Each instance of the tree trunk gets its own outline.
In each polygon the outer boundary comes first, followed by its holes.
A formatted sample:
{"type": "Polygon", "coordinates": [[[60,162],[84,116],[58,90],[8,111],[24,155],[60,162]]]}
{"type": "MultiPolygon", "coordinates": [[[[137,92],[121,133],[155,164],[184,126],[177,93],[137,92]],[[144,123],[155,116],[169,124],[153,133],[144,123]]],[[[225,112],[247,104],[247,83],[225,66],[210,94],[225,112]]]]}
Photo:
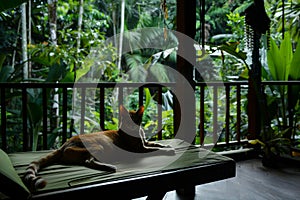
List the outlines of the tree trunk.
{"type": "Polygon", "coordinates": [[[26,17],[27,19],[26,8],[26,3],[24,3],[21,5],[22,17],[21,15],[22,21],[22,54],[23,72],[23,79],[28,79],[28,63],[27,44],[27,22],[26,17]]]}
{"type": "MultiPolygon", "coordinates": [[[[28,43],[30,46],[32,42],[31,41],[31,31],[32,33],[31,28],[31,7],[32,3],[31,5],[31,0],[29,0],[28,3],[28,43]]],[[[31,73],[32,71],[32,64],[30,60],[31,60],[31,56],[29,53],[28,58],[28,78],[32,77],[31,73]]]]}
{"type": "Polygon", "coordinates": [[[79,9],[78,24],[78,28],[77,43],[77,53],[79,53],[80,52],[81,38],[82,23],[83,19],[83,14],[84,10],[83,6],[84,2],[83,0],[79,0],[79,9]]]}
{"type": "Polygon", "coordinates": [[[113,33],[114,41],[114,45],[117,46],[117,37],[116,39],[117,31],[116,26],[117,22],[116,17],[116,11],[113,5],[112,15],[113,25],[113,33]]]}
{"type": "Polygon", "coordinates": [[[48,10],[49,18],[50,34],[50,41],[51,41],[53,45],[57,45],[57,12],[56,14],[57,6],[57,0],[48,0],[48,10]]]}
{"type": "MultiPolygon", "coordinates": [[[[16,60],[16,56],[17,50],[16,49],[18,42],[18,40],[16,39],[13,45],[14,49],[12,57],[12,60],[11,65],[14,70],[15,67],[16,60]]],[[[18,23],[17,31],[17,35],[19,35],[20,31],[21,23],[22,19],[20,19],[18,23]]]]}
{"type": "MultiPolygon", "coordinates": [[[[57,46],[57,0],[48,0],[48,8],[50,32],[50,42],[53,44],[51,45],[57,46]]],[[[56,93],[53,98],[54,100],[54,101],[51,112],[52,117],[51,118],[50,125],[51,123],[51,130],[54,130],[58,125],[59,107],[58,103],[56,102],[59,102],[59,95],[57,94],[56,93]]],[[[55,88],[55,93],[59,89],[55,88]]]]}
{"type": "Polygon", "coordinates": [[[120,33],[119,45],[118,62],[118,69],[121,70],[121,65],[122,55],[123,39],[124,31],[125,15],[125,0],[122,0],[121,5],[121,16],[120,33]]]}

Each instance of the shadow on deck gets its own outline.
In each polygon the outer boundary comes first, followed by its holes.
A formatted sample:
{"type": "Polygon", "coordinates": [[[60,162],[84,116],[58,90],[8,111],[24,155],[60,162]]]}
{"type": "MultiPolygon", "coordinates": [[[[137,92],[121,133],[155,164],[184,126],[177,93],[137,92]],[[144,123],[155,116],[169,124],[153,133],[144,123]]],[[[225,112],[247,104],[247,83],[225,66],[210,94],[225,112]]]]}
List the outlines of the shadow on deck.
{"type": "MultiPolygon", "coordinates": [[[[164,200],[188,200],[192,199],[201,200],[263,200],[295,200],[300,198],[300,165],[281,163],[282,166],[276,169],[266,168],[262,166],[260,159],[251,159],[237,162],[237,173],[235,178],[225,180],[207,184],[198,186],[196,188],[196,193],[195,197],[179,197],[174,190],[165,195],[164,200]]],[[[142,200],[147,198],[140,198],[137,200],[142,200]]]]}

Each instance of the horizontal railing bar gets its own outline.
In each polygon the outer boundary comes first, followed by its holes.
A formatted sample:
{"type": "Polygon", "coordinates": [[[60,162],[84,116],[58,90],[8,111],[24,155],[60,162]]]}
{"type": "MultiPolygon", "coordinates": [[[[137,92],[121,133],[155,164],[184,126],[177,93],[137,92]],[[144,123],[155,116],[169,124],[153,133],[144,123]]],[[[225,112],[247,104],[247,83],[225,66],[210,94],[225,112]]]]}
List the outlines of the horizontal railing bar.
{"type": "Polygon", "coordinates": [[[262,85],[300,85],[300,81],[262,81],[262,85]]]}
{"type": "Polygon", "coordinates": [[[136,83],[116,83],[104,82],[102,83],[0,83],[0,88],[51,88],[98,88],[103,87],[107,88],[122,87],[155,87],[159,86],[166,87],[174,87],[176,83],[162,83],[158,82],[136,83]]]}
{"type": "MultiPolygon", "coordinates": [[[[135,82],[123,83],[103,82],[99,83],[84,83],[86,82],[78,83],[60,83],[46,82],[30,83],[26,82],[22,83],[15,83],[3,82],[5,83],[0,83],[0,88],[55,88],[84,88],[82,87],[89,88],[98,88],[103,87],[107,88],[120,87],[155,87],[159,86],[168,87],[173,87],[177,84],[174,82],[170,82],[166,83],[160,82],[153,82],[139,83],[135,82]]],[[[238,85],[248,85],[248,81],[231,81],[227,82],[216,81],[212,82],[199,82],[195,83],[195,86],[220,86],[233,85],[231,86],[238,85]]],[[[300,81],[262,81],[261,85],[300,85],[300,81]]]]}
{"type": "MultiPolygon", "coordinates": [[[[225,86],[230,85],[234,86],[239,85],[248,85],[248,81],[233,81],[223,82],[219,81],[221,82],[198,82],[194,84],[197,86],[225,86]]],[[[262,81],[261,84],[264,85],[300,85],[300,81],[262,81]]]]}

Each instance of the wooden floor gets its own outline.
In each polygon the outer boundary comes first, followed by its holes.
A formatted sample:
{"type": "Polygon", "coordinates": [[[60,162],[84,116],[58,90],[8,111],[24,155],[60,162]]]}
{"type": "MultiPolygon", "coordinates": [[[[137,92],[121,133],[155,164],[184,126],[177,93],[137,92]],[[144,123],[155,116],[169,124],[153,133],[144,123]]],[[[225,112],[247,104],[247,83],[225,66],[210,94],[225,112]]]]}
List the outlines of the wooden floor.
{"type": "MultiPolygon", "coordinates": [[[[164,200],[189,200],[193,199],[200,200],[268,200],[295,200],[300,199],[300,167],[295,165],[284,165],[277,169],[272,169],[263,167],[260,159],[250,159],[252,160],[241,161],[237,162],[237,174],[235,178],[225,180],[207,184],[196,187],[196,195],[193,197],[179,197],[174,190],[165,195],[164,200]]],[[[147,197],[142,198],[138,198],[138,200],[143,200],[147,197]]]]}

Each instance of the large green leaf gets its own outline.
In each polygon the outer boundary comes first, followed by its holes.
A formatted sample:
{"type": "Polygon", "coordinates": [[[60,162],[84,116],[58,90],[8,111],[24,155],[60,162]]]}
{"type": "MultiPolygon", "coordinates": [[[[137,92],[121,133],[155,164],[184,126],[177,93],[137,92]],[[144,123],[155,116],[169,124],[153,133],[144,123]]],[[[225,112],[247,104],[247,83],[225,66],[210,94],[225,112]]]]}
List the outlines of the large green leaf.
{"type": "Polygon", "coordinates": [[[224,51],[237,58],[240,59],[241,59],[244,63],[247,58],[247,56],[245,52],[239,50],[238,47],[238,43],[226,43],[219,46],[219,49],[224,51]]]}
{"type": "MultiPolygon", "coordinates": [[[[6,198],[9,199],[29,199],[30,193],[30,192],[27,188],[22,181],[20,177],[14,168],[12,163],[9,157],[4,151],[0,149],[0,161],[1,159],[0,166],[0,172],[1,188],[1,192],[11,197],[12,198],[6,198]]],[[[2,199],[6,199],[5,197],[3,194],[4,198],[2,199]]]]}
{"type": "Polygon", "coordinates": [[[286,32],[284,40],[281,43],[280,47],[277,46],[276,42],[272,39],[270,39],[270,48],[267,53],[267,57],[268,65],[273,80],[288,80],[288,78],[291,62],[293,58],[292,46],[291,41],[290,35],[286,32]]]}
{"type": "Polygon", "coordinates": [[[291,39],[289,32],[286,32],[283,40],[280,46],[280,53],[281,57],[282,65],[278,70],[280,70],[279,72],[281,76],[281,80],[288,80],[288,76],[290,68],[291,62],[293,58],[292,46],[291,39]]]}
{"type": "Polygon", "coordinates": [[[150,71],[153,76],[154,77],[160,82],[169,82],[170,80],[168,75],[172,75],[167,73],[170,73],[166,69],[165,65],[162,64],[158,62],[156,63],[150,67],[150,71]]]}
{"type": "MultiPolygon", "coordinates": [[[[298,40],[297,44],[298,44],[293,56],[293,58],[290,67],[289,76],[289,80],[300,80],[300,44],[300,40],[298,40]]],[[[294,107],[297,103],[298,100],[299,102],[300,94],[300,86],[298,85],[294,85],[289,88],[290,90],[290,94],[294,97],[290,99],[289,100],[291,105],[289,106],[294,107]]]]}
{"type": "Polygon", "coordinates": [[[280,52],[278,47],[276,43],[273,39],[270,39],[270,48],[267,53],[267,57],[268,65],[271,75],[274,81],[275,80],[280,80],[280,77],[279,70],[277,69],[281,68],[282,65],[280,52]]]}
{"type": "Polygon", "coordinates": [[[149,88],[144,88],[145,96],[145,102],[144,107],[146,111],[150,103],[152,98],[151,95],[149,88]]]}
{"type": "Polygon", "coordinates": [[[129,75],[130,73],[131,80],[134,82],[145,82],[148,74],[147,70],[144,69],[143,65],[136,65],[132,67],[128,72],[129,75]]]}
{"type": "Polygon", "coordinates": [[[0,82],[7,82],[7,81],[13,72],[15,70],[10,66],[5,66],[1,68],[0,73],[0,82]]]}
{"type": "Polygon", "coordinates": [[[300,40],[298,40],[297,44],[298,44],[293,56],[293,57],[290,67],[289,75],[292,80],[300,80],[300,40]]]}
{"type": "Polygon", "coordinates": [[[130,73],[131,80],[135,82],[145,82],[148,74],[147,70],[144,67],[143,58],[141,55],[137,54],[126,54],[125,56],[126,62],[128,66],[130,69],[128,72],[129,75],[130,73]]]}
{"type": "Polygon", "coordinates": [[[55,64],[51,66],[47,77],[46,80],[46,82],[56,82],[61,77],[64,72],[64,67],[58,64],[55,64]]]}

